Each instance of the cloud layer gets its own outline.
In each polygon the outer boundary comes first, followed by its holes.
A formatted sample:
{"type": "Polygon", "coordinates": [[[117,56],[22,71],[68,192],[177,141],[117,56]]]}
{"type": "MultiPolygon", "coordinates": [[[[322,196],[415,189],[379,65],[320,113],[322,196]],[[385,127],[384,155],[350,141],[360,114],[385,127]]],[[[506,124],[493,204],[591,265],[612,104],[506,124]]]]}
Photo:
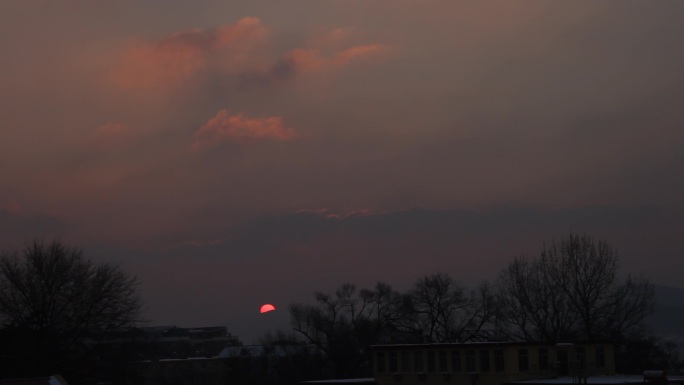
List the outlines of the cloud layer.
{"type": "MultiPolygon", "coordinates": [[[[147,0],[44,2],[7,0],[0,2],[0,49],[4,54],[0,78],[0,128],[0,222],[5,243],[19,244],[34,237],[55,236],[105,252],[116,250],[142,261],[159,250],[171,250],[177,260],[164,266],[171,281],[149,279],[155,293],[199,281],[205,271],[233,270],[235,283],[252,279],[260,266],[271,264],[284,273],[293,261],[314,261],[322,272],[346,271],[352,279],[366,259],[379,272],[394,253],[417,264],[407,252],[423,257],[425,270],[486,265],[479,260],[518,251],[516,238],[537,243],[568,230],[594,230],[628,246],[630,266],[644,268],[654,280],[668,278],[677,267],[671,256],[680,251],[684,179],[678,177],[684,167],[684,73],[682,2],[587,2],[384,0],[359,2],[306,0],[245,2],[200,0],[190,2],[147,0]],[[200,268],[184,262],[205,248],[232,248],[256,257],[263,250],[262,264],[222,261],[219,254],[200,268]],[[320,232],[297,244],[298,231],[272,232],[280,215],[282,228],[305,226],[320,232]],[[478,228],[477,242],[460,248],[467,235],[450,242],[448,236],[471,227],[478,228]],[[462,226],[442,208],[485,215],[466,215],[462,226]],[[289,215],[304,208],[327,208],[318,215],[289,215]],[[449,259],[457,249],[468,255],[454,263],[449,259]],[[428,215],[408,210],[415,207],[434,208],[428,215]],[[326,260],[328,250],[339,250],[336,260],[326,260]],[[497,239],[510,246],[495,251],[497,239]],[[638,216],[631,210],[661,213],[638,216]],[[588,215],[559,215],[576,210],[588,215]],[[187,241],[194,247],[171,247],[187,241]],[[392,220],[414,223],[400,226],[392,220]]],[[[210,285],[226,292],[236,288],[216,275],[210,285]]],[[[309,284],[298,278],[283,283],[310,293],[309,284]]],[[[145,271],[156,272],[162,264],[150,264],[145,271]]],[[[397,279],[413,271],[395,271],[397,279]]]]}

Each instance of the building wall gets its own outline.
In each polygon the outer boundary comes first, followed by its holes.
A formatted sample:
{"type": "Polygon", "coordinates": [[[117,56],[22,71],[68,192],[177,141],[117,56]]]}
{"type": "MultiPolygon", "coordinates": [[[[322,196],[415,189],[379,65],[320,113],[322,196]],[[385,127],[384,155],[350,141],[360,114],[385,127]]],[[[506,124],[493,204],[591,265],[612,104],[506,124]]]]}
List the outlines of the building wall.
{"type": "Polygon", "coordinates": [[[217,358],[164,359],[166,360],[141,361],[137,363],[137,383],[153,385],[159,384],[172,385],[190,385],[194,384],[215,385],[223,385],[228,383],[230,372],[230,360],[226,358],[217,358]]]}
{"type": "Polygon", "coordinates": [[[552,378],[558,376],[586,376],[614,373],[614,357],[612,344],[579,344],[562,346],[520,343],[475,343],[467,344],[386,345],[374,347],[374,377],[378,385],[417,384],[435,385],[456,384],[495,385],[516,381],[538,378],[552,378]]]}

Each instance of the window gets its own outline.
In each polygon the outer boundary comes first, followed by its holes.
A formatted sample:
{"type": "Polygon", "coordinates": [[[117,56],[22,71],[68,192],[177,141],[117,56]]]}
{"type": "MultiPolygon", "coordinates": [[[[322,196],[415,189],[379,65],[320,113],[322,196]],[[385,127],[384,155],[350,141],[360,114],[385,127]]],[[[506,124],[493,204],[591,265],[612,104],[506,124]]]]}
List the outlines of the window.
{"type": "Polygon", "coordinates": [[[414,370],[417,372],[423,372],[424,370],[423,352],[421,351],[418,351],[414,352],[414,370]]]}
{"type": "Polygon", "coordinates": [[[403,351],[401,354],[401,371],[404,372],[410,372],[410,353],[407,351],[403,351]]]}
{"type": "Polygon", "coordinates": [[[475,353],[473,350],[469,350],[467,351],[466,352],[466,370],[469,372],[474,372],[476,371],[475,358],[475,353]]]}
{"type": "Polygon", "coordinates": [[[394,352],[394,351],[389,353],[389,367],[390,373],[397,373],[398,371],[398,361],[397,352],[394,352]]]}
{"type": "Polygon", "coordinates": [[[434,372],[435,370],[435,352],[432,350],[427,352],[427,371],[430,372],[434,372]]]}
{"type": "Polygon", "coordinates": [[[438,354],[439,360],[439,368],[440,372],[446,372],[448,371],[447,362],[447,352],[444,350],[440,350],[438,354]]]}
{"type": "Polygon", "coordinates": [[[605,366],[605,360],[604,347],[602,346],[597,346],[595,349],[595,354],[596,358],[595,360],[596,364],[596,368],[604,368],[605,366]]]}
{"type": "Polygon", "coordinates": [[[585,348],[583,347],[576,347],[576,360],[579,368],[585,368],[586,356],[585,348]]]}
{"type": "Polygon", "coordinates": [[[496,372],[502,372],[505,370],[504,357],[503,350],[499,349],[495,350],[494,351],[494,367],[496,372]]]}
{"type": "Polygon", "coordinates": [[[481,350],[480,353],[480,371],[483,372],[489,372],[490,368],[490,355],[488,350],[481,350]]]}
{"type": "Polygon", "coordinates": [[[461,360],[460,351],[456,350],[455,349],[452,353],[451,359],[452,363],[452,372],[459,372],[462,370],[461,367],[461,360]]]}
{"type": "Polygon", "coordinates": [[[545,371],[549,369],[548,350],[545,348],[540,348],[538,352],[539,365],[539,369],[543,371],[545,371]]]}
{"type": "Polygon", "coordinates": [[[385,357],[384,352],[377,352],[376,356],[376,360],[377,360],[376,366],[378,373],[384,373],[385,371],[385,357]]]}
{"type": "Polygon", "coordinates": [[[518,352],[518,368],[520,372],[524,372],[529,370],[528,354],[528,350],[526,349],[519,349],[518,352]]]}

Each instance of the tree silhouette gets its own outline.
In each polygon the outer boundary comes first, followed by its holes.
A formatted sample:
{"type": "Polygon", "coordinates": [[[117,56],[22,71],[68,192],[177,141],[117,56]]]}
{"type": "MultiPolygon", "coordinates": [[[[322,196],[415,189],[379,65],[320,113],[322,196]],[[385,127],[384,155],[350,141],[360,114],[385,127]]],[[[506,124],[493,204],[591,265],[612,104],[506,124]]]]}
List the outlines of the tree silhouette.
{"type": "Polygon", "coordinates": [[[646,279],[628,276],[622,280],[619,274],[618,255],[614,248],[602,241],[596,241],[590,236],[571,235],[544,247],[539,257],[534,259],[519,256],[502,273],[499,280],[500,296],[504,318],[502,323],[510,326],[505,330],[510,336],[520,339],[535,341],[544,341],[618,339],[642,327],[646,316],[652,312],[654,307],[654,288],[646,279]]]}
{"type": "Polygon", "coordinates": [[[339,287],[333,295],[320,292],[315,293],[315,305],[293,304],[289,307],[293,330],[303,337],[306,343],[316,346],[326,357],[330,366],[331,375],[338,377],[369,375],[368,358],[366,348],[373,344],[392,341],[399,341],[404,330],[403,323],[408,319],[404,316],[406,297],[394,291],[388,284],[378,283],[373,290],[366,289],[358,290],[355,285],[346,283],[339,287]]]}
{"type": "Polygon", "coordinates": [[[106,264],[97,264],[84,257],[81,250],[53,240],[50,244],[34,242],[26,246],[22,252],[3,252],[0,256],[0,319],[3,325],[3,352],[11,364],[10,368],[3,368],[7,374],[26,375],[39,375],[70,372],[75,376],[93,356],[88,355],[106,333],[116,331],[137,321],[141,307],[141,302],[137,294],[137,281],[120,270],[117,266],[106,264]]]}
{"type": "Polygon", "coordinates": [[[410,316],[414,323],[414,327],[422,336],[422,342],[463,342],[477,340],[485,338],[483,328],[495,320],[495,296],[488,283],[483,283],[475,290],[467,290],[455,281],[447,274],[442,273],[423,277],[416,282],[410,293],[411,305],[410,316]]]}

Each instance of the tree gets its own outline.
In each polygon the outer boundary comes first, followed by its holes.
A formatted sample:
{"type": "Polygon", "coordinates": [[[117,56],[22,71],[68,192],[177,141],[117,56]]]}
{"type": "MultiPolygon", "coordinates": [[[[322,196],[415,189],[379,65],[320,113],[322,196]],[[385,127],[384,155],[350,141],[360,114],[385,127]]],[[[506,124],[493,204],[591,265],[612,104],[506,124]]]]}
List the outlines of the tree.
{"type": "Polygon", "coordinates": [[[106,333],[118,330],[137,321],[141,308],[141,302],[137,294],[137,280],[111,264],[98,264],[84,257],[81,250],[56,241],[46,244],[36,241],[26,246],[22,252],[3,252],[0,256],[0,318],[5,334],[13,336],[15,344],[4,344],[6,354],[15,360],[12,370],[18,375],[39,375],[78,370],[76,366],[83,363],[89,352],[106,333]]]}
{"type": "Polygon", "coordinates": [[[617,251],[606,242],[596,240],[586,235],[582,236],[570,234],[570,236],[543,248],[539,258],[533,259],[518,257],[502,273],[499,280],[499,293],[503,311],[504,323],[509,325],[507,331],[510,336],[525,340],[544,341],[617,339],[642,327],[646,316],[654,310],[654,287],[645,278],[628,276],[622,279],[619,274],[619,261],[617,251]]]}
{"type": "Polygon", "coordinates": [[[343,284],[332,295],[319,292],[315,293],[316,302],[312,305],[296,304],[289,305],[293,330],[307,342],[317,347],[327,359],[332,377],[344,377],[369,375],[368,347],[374,344],[391,343],[452,342],[472,341],[482,338],[485,326],[492,323],[495,318],[495,296],[489,285],[483,284],[477,290],[467,291],[445,274],[435,274],[419,280],[408,294],[398,293],[385,283],[379,283],[372,289],[358,290],[354,284],[343,284]]]}
{"type": "Polygon", "coordinates": [[[484,283],[476,290],[468,291],[456,282],[447,274],[434,274],[421,278],[416,282],[410,295],[411,303],[411,309],[410,313],[415,324],[415,330],[422,332],[422,342],[465,342],[483,338],[484,327],[494,320],[495,309],[494,302],[495,298],[489,285],[484,283]]]}
{"type": "Polygon", "coordinates": [[[339,287],[333,295],[320,292],[315,293],[315,305],[295,304],[289,305],[293,330],[303,337],[307,343],[313,344],[326,356],[331,367],[332,375],[338,377],[369,375],[368,360],[366,348],[371,345],[392,340],[400,342],[404,331],[404,323],[407,319],[404,315],[406,298],[393,290],[388,284],[378,283],[373,290],[366,289],[358,290],[354,284],[345,284],[339,287]]]}

